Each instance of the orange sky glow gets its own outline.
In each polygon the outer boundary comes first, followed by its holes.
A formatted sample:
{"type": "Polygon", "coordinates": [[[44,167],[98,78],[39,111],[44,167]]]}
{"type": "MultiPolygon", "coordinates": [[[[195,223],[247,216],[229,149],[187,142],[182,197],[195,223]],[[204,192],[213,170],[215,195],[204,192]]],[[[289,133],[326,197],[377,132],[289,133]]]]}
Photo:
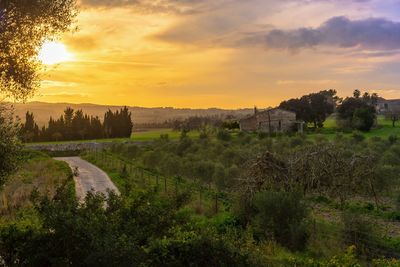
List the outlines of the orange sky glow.
{"type": "Polygon", "coordinates": [[[261,0],[206,0],[202,1],[158,0],[127,1],[81,0],[81,10],[77,20],[78,31],[66,34],[41,52],[48,64],[42,74],[41,88],[31,101],[84,103],[154,107],[163,106],[205,108],[212,107],[231,108],[275,106],[285,99],[324,89],[336,89],[340,96],[349,95],[354,89],[367,90],[388,98],[400,98],[399,75],[400,44],[396,45],[399,40],[390,34],[390,29],[398,33],[400,28],[400,1],[396,0],[381,1],[375,0],[335,0],[329,1],[287,0],[283,1],[261,0]]]}

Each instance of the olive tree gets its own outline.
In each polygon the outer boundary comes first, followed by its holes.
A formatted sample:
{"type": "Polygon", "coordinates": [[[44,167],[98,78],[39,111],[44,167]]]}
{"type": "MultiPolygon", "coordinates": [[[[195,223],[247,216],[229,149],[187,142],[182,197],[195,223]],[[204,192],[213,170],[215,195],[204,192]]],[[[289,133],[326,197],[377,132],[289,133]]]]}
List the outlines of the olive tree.
{"type": "Polygon", "coordinates": [[[8,112],[4,104],[0,104],[0,188],[4,183],[7,175],[15,169],[17,165],[17,158],[18,152],[20,148],[20,143],[17,137],[18,129],[19,131],[18,124],[14,122],[12,115],[8,112]]]}
{"type": "MultiPolygon", "coordinates": [[[[38,52],[45,41],[54,39],[63,32],[70,30],[77,12],[76,0],[0,0],[0,101],[5,99],[24,100],[33,95],[40,83],[39,71],[41,70],[42,66],[38,58],[38,52]]],[[[0,187],[4,182],[6,176],[15,168],[15,158],[19,148],[17,137],[18,128],[14,122],[10,113],[4,105],[0,108],[0,187]]]]}
{"type": "Polygon", "coordinates": [[[37,56],[40,48],[46,40],[51,40],[57,37],[61,33],[70,29],[76,15],[76,0],[2,0],[0,3],[0,91],[1,95],[19,100],[25,100],[34,93],[39,85],[39,72],[41,65],[37,56]]]}

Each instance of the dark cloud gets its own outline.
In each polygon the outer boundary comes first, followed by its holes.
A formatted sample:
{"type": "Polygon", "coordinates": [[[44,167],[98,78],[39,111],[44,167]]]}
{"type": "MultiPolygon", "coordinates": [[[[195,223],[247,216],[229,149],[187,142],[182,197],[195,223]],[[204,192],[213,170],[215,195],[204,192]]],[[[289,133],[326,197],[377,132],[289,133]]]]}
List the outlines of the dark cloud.
{"type": "Polygon", "coordinates": [[[352,48],[357,47],[368,50],[391,50],[400,49],[400,23],[381,18],[372,18],[361,20],[351,20],[345,17],[334,17],[317,28],[301,28],[294,30],[272,30],[267,34],[266,41],[268,47],[276,49],[285,49],[295,51],[301,49],[319,46],[330,46],[344,48],[352,48]]]}

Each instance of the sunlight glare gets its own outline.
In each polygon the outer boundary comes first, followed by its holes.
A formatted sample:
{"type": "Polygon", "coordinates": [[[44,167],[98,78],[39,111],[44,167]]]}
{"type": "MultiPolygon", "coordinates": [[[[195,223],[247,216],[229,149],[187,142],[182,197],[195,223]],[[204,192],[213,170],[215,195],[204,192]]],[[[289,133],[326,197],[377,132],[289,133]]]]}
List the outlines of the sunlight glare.
{"type": "Polygon", "coordinates": [[[72,59],[72,55],[67,49],[63,43],[51,41],[46,41],[43,45],[39,53],[39,59],[43,64],[50,65],[57,64],[63,62],[71,61],[72,59]]]}

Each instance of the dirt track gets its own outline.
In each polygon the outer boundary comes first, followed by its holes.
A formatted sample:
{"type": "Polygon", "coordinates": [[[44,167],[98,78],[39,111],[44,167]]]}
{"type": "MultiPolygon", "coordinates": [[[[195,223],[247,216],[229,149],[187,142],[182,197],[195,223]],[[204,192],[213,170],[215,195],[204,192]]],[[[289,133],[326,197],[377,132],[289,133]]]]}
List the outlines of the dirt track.
{"type": "Polygon", "coordinates": [[[112,182],[108,175],[103,171],[97,167],[90,163],[84,160],[79,157],[59,157],[54,159],[58,160],[63,161],[68,163],[72,170],[78,169],[78,175],[74,177],[77,197],[81,200],[84,199],[88,191],[94,190],[96,192],[101,192],[107,195],[107,190],[112,190],[119,194],[120,193],[116,186],[112,182]]]}

